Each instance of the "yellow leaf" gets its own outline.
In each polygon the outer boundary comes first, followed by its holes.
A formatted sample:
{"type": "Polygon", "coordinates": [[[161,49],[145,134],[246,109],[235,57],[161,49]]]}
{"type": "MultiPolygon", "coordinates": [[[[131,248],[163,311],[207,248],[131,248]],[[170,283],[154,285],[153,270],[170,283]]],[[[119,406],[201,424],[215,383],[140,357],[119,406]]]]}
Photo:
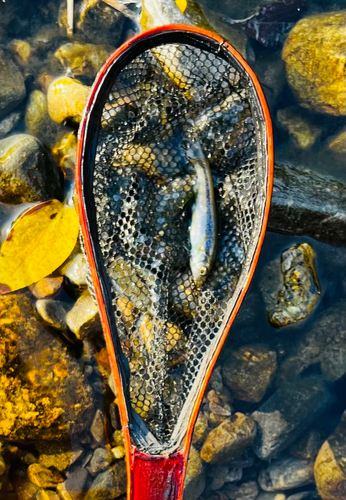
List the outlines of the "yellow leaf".
{"type": "Polygon", "coordinates": [[[177,6],[182,13],[184,13],[187,7],[187,0],[175,0],[175,2],[177,6]]]}
{"type": "Polygon", "coordinates": [[[75,209],[67,206],[56,200],[50,200],[31,207],[15,221],[6,239],[3,243],[0,250],[0,294],[14,291],[32,284],[50,274],[64,262],[73,250],[77,240],[79,229],[78,217],[75,209]]]}

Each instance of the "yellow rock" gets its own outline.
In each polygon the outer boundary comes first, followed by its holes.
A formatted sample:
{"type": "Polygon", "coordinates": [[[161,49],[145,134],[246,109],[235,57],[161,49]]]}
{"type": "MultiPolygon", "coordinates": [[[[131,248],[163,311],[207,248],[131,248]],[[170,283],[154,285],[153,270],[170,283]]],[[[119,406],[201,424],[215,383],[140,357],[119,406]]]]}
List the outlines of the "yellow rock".
{"type": "Polygon", "coordinates": [[[36,298],[41,299],[46,297],[55,293],[59,290],[61,286],[63,281],[63,276],[57,277],[46,277],[42,279],[33,285],[30,286],[30,290],[36,298]]]}
{"type": "Polygon", "coordinates": [[[58,123],[60,123],[68,118],[78,123],[81,121],[83,111],[90,92],[90,88],[82,84],[78,81],[68,77],[64,77],[53,81],[49,86],[47,94],[48,106],[48,112],[51,119],[58,123]]]}
{"type": "Polygon", "coordinates": [[[332,153],[340,155],[345,154],[346,154],[346,128],[345,128],[338,134],[332,138],[328,144],[328,148],[332,153]]]}
{"type": "Polygon", "coordinates": [[[56,51],[54,55],[59,61],[65,69],[72,71],[73,75],[82,75],[90,77],[95,77],[97,73],[109,56],[112,50],[102,45],[84,44],[75,42],[63,45],[56,51]]]}
{"type": "Polygon", "coordinates": [[[19,64],[24,65],[28,62],[31,55],[31,47],[29,43],[23,40],[21,40],[13,39],[9,45],[9,48],[13,54],[15,58],[19,64]]]}
{"type": "Polygon", "coordinates": [[[287,79],[297,98],[303,106],[316,111],[338,116],[346,114],[345,91],[345,48],[346,44],[345,29],[345,12],[332,12],[303,18],[294,26],[289,35],[283,48],[282,57],[286,64],[287,79]]]}

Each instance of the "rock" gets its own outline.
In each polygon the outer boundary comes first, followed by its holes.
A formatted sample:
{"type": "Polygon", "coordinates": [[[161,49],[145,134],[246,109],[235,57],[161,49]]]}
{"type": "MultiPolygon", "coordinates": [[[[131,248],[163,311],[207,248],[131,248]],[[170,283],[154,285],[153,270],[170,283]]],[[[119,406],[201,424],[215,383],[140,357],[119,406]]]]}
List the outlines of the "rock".
{"type": "Polygon", "coordinates": [[[196,444],[204,440],[207,434],[209,429],[208,426],[208,417],[201,412],[199,412],[194,428],[194,430],[192,440],[192,444],[196,444]]]}
{"type": "Polygon", "coordinates": [[[314,480],[314,476],[313,472],[314,464],[313,460],[302,460],[291,457],[274,460],[271,464],[261,471],[258,477],[258,481],[261,488],[266,491],[283,491],[308,485],[313,484],[314,480]]]}
{"type": "Polygon", "coordinates": [[[250,481],[243,483],[239,486],[231,485],[232,484],[227,485],[224,489],[227,493],[227,497],[232,500],[254,500],[258,497],[259,489],[257,483],[254,481],[250,481]]]}
{"type": "Polygon", "coordinates": [[[260,345],[251,345],[249,346],[244,346],[232,352],[223,367],[223,378],[225,383],[231,391],[233,397],[240,400],[251,402],[260,402],[272,381],[277,369],[277,357],[276,352],[260,345]]]}
{"type": "Polygon", "coordinates": [[[101,410],[99,408],[96,412],[90,428],[90,431],[95,441],[100,444],[104,442],[105,437],[104,436],[104,416],[101,410]]]}
{"type": "Polygon", "coordinates": [[[9,52],[0,47],[0,119],[4,117],[14,109],[22,102],[26,95],[26,90],[23,76],[19,68],[12,58],[9,52]]]}
{"type": "Polygon", "coordinates": [[[31,44],[24,40],[14,39],[8,44],[8,47],[14,57],[19,65],[26,65],[28,62],[30,58],[32,50],[30,45],[31,44]]]}
{"type": "Polygon", "coordinates": [[[53,467],[61,472],[66,470],[80,458],[84,450],[78,447],[76,449],[68,439],[62,439],[58,441],[38,441],[35,446],[39,453],[39,463],[43,466],[47,468],[53,467]]]}
{"type": "Polygon", "coordinates": [[[264,271],[265,276],[262,278],[261,285],[262,292],[266,302],[268,319],[272,326],[279,327],[285,326],[300,321],[305,318],[311,313],[315,306],[319,297],[320,291],[319,284],[315,267],[315,253],[312,247],[306,243],[290,247],[281,254],[281,270],[283,282],[280,286],[280,290],[276,290],[276,286],[278,271],[275,267],[275,262],[271,265],[272,269],[268,266],[264,271]]]}
{"type": "Polygon", "coordinates": [[[236,413],[233,417],[225,420],[216,428],[210,431],[201,450],[200,455],[203,460],[208,463],[216,463],[221,464],[226,463],[240,456],[247,447],[251,445],[256,435],[256,426],[252,419],[240,413],[236,413]]]}
{"type": "Polygon", "coordinates": [[[270,51],[270,53],[263,51],[256,53],[256,59],[252,66],[263,87],[263,90],[267,98],[270,108],[275,106],[279,100],[280,96],[284,89],[286,82],[284,67],[284,63],[281,58],[281,50],[276,51],[270,51]]]}
{"type": "Polygon", "coordinates": [[[345,155],[346,153],[346,129],[344,128],[343,130],[329,140],[327,147],[330,152],[337,155],[345,155]]]}
{"type": "Polygon", "coordinates": [[[228,471],[225,481],[226,483],[231,482],[237,482],[241,480],[243,476],[243,469],[240,467],[231,467],[228,471]]]}
{"type": "Polygon", "coordinates": [[[117,461],[112,467],[101,473],[96,477],[85,497],[85,500],[112,500],[126,493],[126,467],[124,461],[117,461]]]}
{"type": "Polygon", "coordinates": [[[54,294],[60,290],[63,281],[63,277],[56,277],[50,276],[52,277],[46,277],[42,279],[38,282],[34,284],[29,287],[32,294],[38,299],[42,299],[46,297],[54,294]]]}
{"type": "Polygon", "coordinates": [[[184,491],[183,500],[197,500],[204,490],[205,486],[205,477],[204,470],[199,454],[195,448],[191,446],[189,454],[185,479],[184,486],[184,491]]]}
{"type": "Polygon", "coordinates": [[[53,488],[59,483],[63,482],[63,478],[60,473],[51,469],[48,469],[37,463],[29,465],[27,472],[29,480],[34,484],[41,488],[53,488]]]}
{"type": "Polygon", "coordinates": [[[52,149],[52,154],[55,161],[61,168],[74,171],[75,167],[77,140],[76,134],[73,132],[69,132],[63,136],[58,143],[56,143],[52,149]]]}
{"type": "Polygon", "coordinates": [[[78,81],[68,77],[63,77],[55,80],[49,85],[47,93],[48,112],[51,119],[59,124],[68,118],[78,123],[81,121],[83,111],[87,101],[90,92],[90,88],[82,84],[78,81]]]}
{"type": "Polygon", "coordinates": [[[209,382],[209,386],[215,391],[220,393],[223,391],[224,387],[222,375],[222,367],[220,366],[216,366],[213,370],[209,382]]]}
{"type": "Polygon", "coordinates": [[[65,330],[67,325],[66,324],[66,306],[61,302],[57,300],[47,299],[39,299],[36,303],[36,308],[38,313],[44,321],[48,325],[59,330],[65,330]]]}
{"type": "Polygon", "coordinates": [[[218,490],[222,488],[224,486],[228,472],[229,469],[228,466],[214,465],[209,465],[207,473],[208,479],[208,488],[211,490],[218,490]]]}
{"type": "Polygon", "coordinates": [[[112,460],[112,456],[108,450],[100,447],[95,449],[93,456],[88,466],[88,470],[90,474],[94,476],[95,475],[107,468],[110,464],[112,460]]]}
{"type": "Polygon", "coordinates": [[[304,168],[275,163],[274,172],[274,183],[268,225],[269,230],[286,234],[299,235],[306,235],[327,243],[346,246],[346,185],[330,177],[321,175],[304,168]]]}
{"type": "Polygon", "coordinates": [[[4,460],[2,456],[0,454],[0,476],[1,476],[5,473],[6,467],[5,461],[4,460]]]}
{"type": "Polygon", "coordinates": [[[272,492],[261,492],[257,498],[256,500],[286,500],[286,496],[284,493],[272,492]]]}
{"type": "Polygon", "coordinates": [[[69,328],[80,340],[102,332],[97,305],[95,303],[93,298],[86,289],[76,302],[72,309],[66,314],[66,321],[69,328]]]}
{"type": "Polygon", "coordinates": [[[87,285],[87,265],[84,257],[82,253],[78,253],[73,255],[61,269],[62,274],[66,276],[74,285],[80,286],[87,285]]]}
{"type": "Polygon", "coordinates": [[[57,168],[48,156],[41,143],[35,138],[29,135],[23,134],[17,134],[1,140],[0,141],[0,201],[7,203],[23,203],[39,201],[44,201],[52,199],[61,199],[62,193],[60,178],[57,168]]]}
{"type": "Polygon", "coordinates": [[[12,132],[19,123],[22,118],[22,112],[20,111],[14,111],[0,121],[0,139],[2,139],[12,132]]]}
{"type": "Polygon", "coordinates": [[[15,294],[0,296],[0,439],[19,442],[38,439],[43,440],[60,439],[68,434],[79,432],[89,425],[92,415],[93,402],[92,391],[83,374],[77,361],[70,356],[59,340],[46,331],[37,319],[32,305],[25,295],[15,294]]]}
{"type": "Polygon", "coordinates": [[[76,42],[65,44],[58,48],[54,55],[59,61],[66,71],[71,72],[75,76],[82,75],[93,79],[107,59],[113,51],[113,49],[102,45],[84,44],[76,42]]]}
{"type": "Polygon", "coordinates": [[[88,480],[89,478],[88,471],[84,468],[78,468],[69,473],[67,478],[64,484],[66,491],[69,493],[72,500],[83,500],[89,488],[88,480]]]}
{"type": "Polygon", "coordinates": [[[345,12],[330,12],[304,18],[297,23],[290,32],[283,49],[282,57],[286,64],[286,72],[288,81],[297,98],[302,105],[318,112],[328,113],[334,115],[346,115],[345,100],[345,33],[344,29],[345,23],[345,12]]]}
{"type": "Polygon", "coordinates": [[[291,381],[283,382],[272,396],[255,411],[252,413],[251,418],[257,423],[258,431],[257,437],[253,447],[254,451],[259,458],[263,460],[269,460],[275,457],[286,448],[308,429],[312,422],[318,419],[326,408],[331,404],[333,400],[322,378],[317,376],[311,376],[300,380],[295,378],[291,381]]]}
{"type": "Polygon", "coordinates": [[[280,375],[283,379],[289,377],[293,374],[298,375],[308,368],[314,365],[319,365],[324,376],[329,381],[334,381],[340,378],[345,374],[346,364],[346,351],[345,347],[346,337],[346,320],[345,315],[340,313],[344,308],[344,302],[337,304],[321,313],[310,328],[300,336],[298,341],[294,344],[292,349],[283,362],[280,375]]]}
{"type": "Polygon", "coordinates": [[[292,446],[289,451],[291,456],[295,457],[295,458],[308,460],[315,459],[321,446],[323,440],[320,433],[316,429],[312,429],[307,433],[303,435],[303,437],[292,446]]]}
{"type": "MultiPolygon", "coordinates": [[[[14,491],[16,495],[15,500],[36,500],[36,497],[40,489],[37,485],[33,484],[28,478],[27,472],[27,468],[22,466],[18,466],[13,470],[13,474],[11,478],[11,483],[14,491]]],[[[6,495],[6,500],[9,500],[7,496],[6,495]]]]}
{"type": "Polygon", "coordinates": [[[53,146],[57,139],[57,135],[63,131],[62,127],[50,119],[48,112],[47,96],[42,91],[38,90],[34,90],[30,95],[29,101],[26,108],[25,121],[27,132],[34,136],[38,137],[42,142],[44,144],[48,146],[53,146]]]}
{"type": "Polygon", "coordinates": [[[314,467],[314,472],[317,489],[320,496],[323,500],[340,500],[345,498],[346,494],[346,448],[345,429],[346,417],[345,412],[340,423],[332,434],[323,444],[316,459],[314,467]]]}
{"type": "Polygon", "coordinates": [[[292,106],[278,110],[277,115],[277,120],[276,120],[278,127],[288,133],[297,147],[301,149],[308,149],[312,147],[321,134],[322,128],[315,125],[313,120],[307,116],[302,109],[296,106],[292,106]]]}
{"type": "Polygon", "coordinates": [[[117,460],[123,458],[125,455],[125,450],[124,446],[123,446],[119,445],[121,446],[116,446],[112,448],[111,449],[111,453],[113,458],[117,460]]]}
{"type": "Polygon", "coordinates": [[[36,498],[36,500],[59,500],[59,496],[54,491],[48,490],[41,490],[37,493],[36,498]]]}

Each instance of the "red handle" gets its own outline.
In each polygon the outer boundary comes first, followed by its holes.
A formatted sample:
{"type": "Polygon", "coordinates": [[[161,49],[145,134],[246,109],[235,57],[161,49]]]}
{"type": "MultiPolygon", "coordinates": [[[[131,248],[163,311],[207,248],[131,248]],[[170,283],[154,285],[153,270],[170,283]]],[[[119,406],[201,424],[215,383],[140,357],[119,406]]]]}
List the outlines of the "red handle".
{"type": "Polygon", "coordinates": [[[131,489],[130,500],[180,500],[183,489],[184,474],[186,463],[184,456],[180,451],[167,457],[154,455],[148,455],[139,451],[135,448],[132,455],[131,474],[131,489]]]}

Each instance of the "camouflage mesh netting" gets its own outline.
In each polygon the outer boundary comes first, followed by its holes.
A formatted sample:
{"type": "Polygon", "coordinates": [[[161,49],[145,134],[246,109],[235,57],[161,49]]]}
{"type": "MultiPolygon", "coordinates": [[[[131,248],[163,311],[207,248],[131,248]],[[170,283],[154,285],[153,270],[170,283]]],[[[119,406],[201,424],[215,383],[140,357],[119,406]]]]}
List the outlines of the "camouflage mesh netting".
{"type": "Polygon", "coordinates": [[[167,43],[143,50],[128,62],[116,76],[103,99],[103,107],[98,116],[92,188],[95,207],[98,242],[108,280],[118,336],[129,367],[129,399],[132,407],[145,424],[155,443],[155,451],[173,449],[179,443],[186,431],[187,420],[203,377],[228,320],[230,314],[245,283],[260,234],[265,206],[267,173],[264,121],[259,103],[250,78],[240,65],[221,53],[217,55],[197,43],[167,43]],[[186,153],[192,143],[199,143],[209,163],[214,187],[218,229],[216,257],[204,285],[196,287],[190,268],[190,251],[189,231],[196,195],[196,172],[186,153]]]}

